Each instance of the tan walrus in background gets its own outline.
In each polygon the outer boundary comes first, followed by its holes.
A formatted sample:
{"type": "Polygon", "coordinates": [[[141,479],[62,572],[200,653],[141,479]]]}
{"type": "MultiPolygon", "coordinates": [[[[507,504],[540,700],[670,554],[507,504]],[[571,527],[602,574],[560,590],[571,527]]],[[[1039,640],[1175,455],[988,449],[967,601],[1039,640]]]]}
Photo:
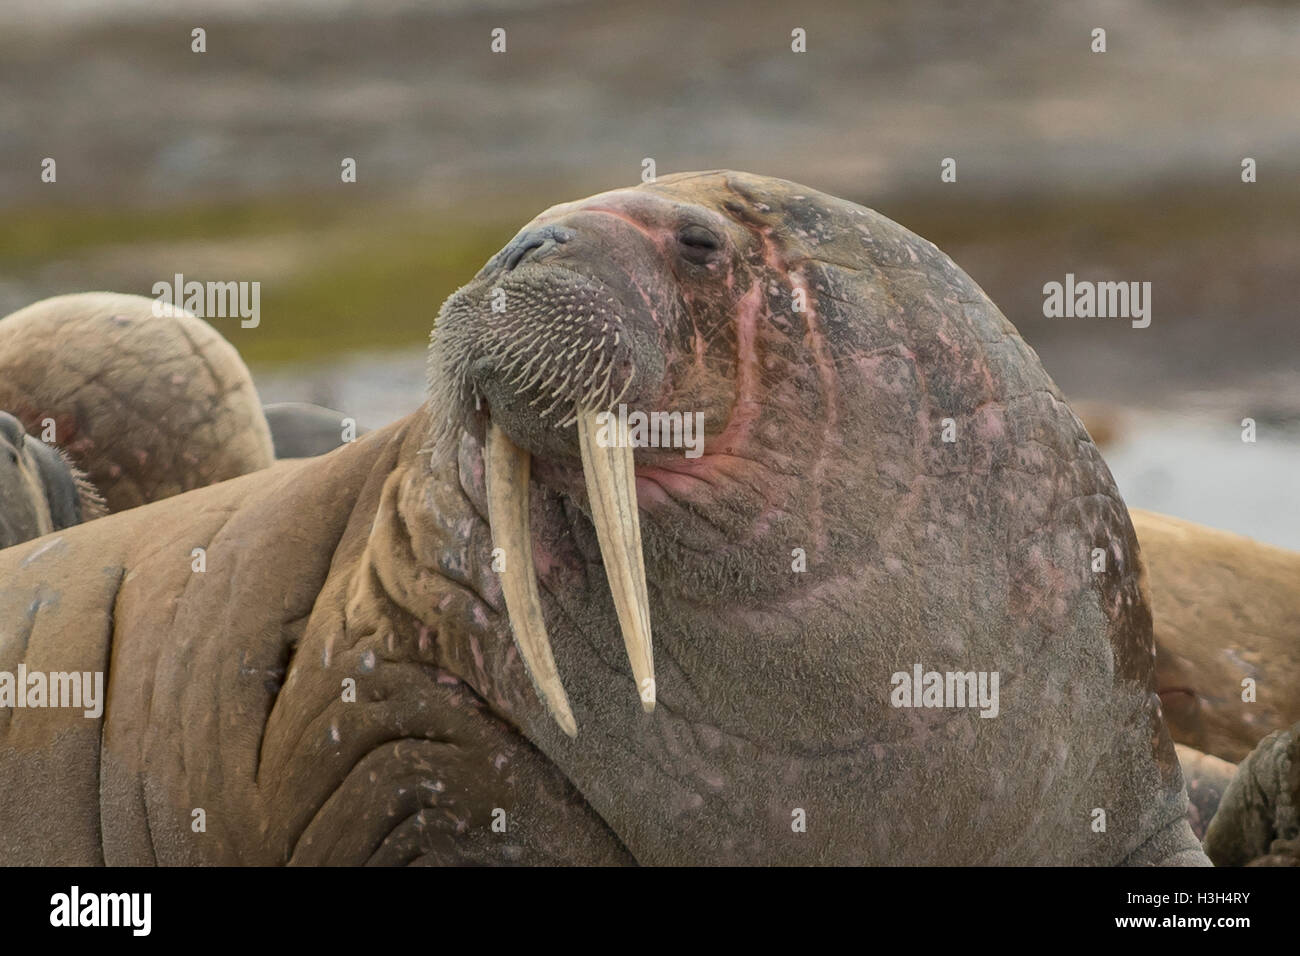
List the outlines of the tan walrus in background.
{"type": "Polygon", "coordinates": [[[1131,514],[1147,568],[1157,650],[1157,682],[1166,721],[1174,740],[1233,763],[1240,762],[1267,734],[1300,721],[1300,554],[1237,535],[1164,515],[1132,509],[1131,514]],[[1243,694],[1253,688],[1255,701],[1243,701],[1243,694]]]}
{"type": "MultiPolygon", "coordinates": [[[[1195,833],[1204,836],[1241,761],[1260,747],[1266,735],[1284,731],[1300,721],[1300,553],[1171,516],[1133,508],[1129,510],[1146,566],[1157,654],[1156,675],[1164,719],[1177,748],[1187,782],[1195,833]]],[[[1243,863],[1259,850],[1264,807],[1287,798],[1275,792],[1250,801],[1245,785],[1226,807],[1211,854],[1216,862],[1243,863]]],[[[1124,431],[1123,416],[1112,406],[1086,402],[1072,403],[1094,439],[1103,447],[1124,431]]],[[[1267,758],[1256,753],[1254,766],[1271,765],[1275,758],[1270,750],[1267,758]]],[[[1266,783],[1279,781],[1277,774],[1263,778],[1266,783]]]]}
{"type": "Polygon", "coordinates": [[[29,433],[61,449],[101,494],[113,513],[270,466],[273,460],[271,437],[250,374],[238,352],[208,323],[178,309],[173,315],[154,316],[155,299],[103,291],[50,297],[0,319],[0,406],[21,420],[29,433]]]}
{"type": "MultiPolygon", "coordinates": [[[[1237,865],[1267,852],[1276,807],[1293,806],[1300,798],[1284,772],[1262,772],[1262,767],[1275,768],[1280,760],[1268,740],[1300,722],[1300,554],[1234,534],[1168,516],[1132,509],[1131,514],[1147,570],[1157,654],[1156,674],[1165,722],[1177,744],[1192,807],[1192,826],[1217,864],[1237,865]],[[1250,755],[1250,764],[1240,764],[1251,780],[1232,784],[1238,765],[1250,755]]],[[[1283,812],[1278,831],[1295,837],[1294,819],[1283,812]]],[[[1294,852],[1274,857],[1291,860],[1298,855],[1294,852]]]]}

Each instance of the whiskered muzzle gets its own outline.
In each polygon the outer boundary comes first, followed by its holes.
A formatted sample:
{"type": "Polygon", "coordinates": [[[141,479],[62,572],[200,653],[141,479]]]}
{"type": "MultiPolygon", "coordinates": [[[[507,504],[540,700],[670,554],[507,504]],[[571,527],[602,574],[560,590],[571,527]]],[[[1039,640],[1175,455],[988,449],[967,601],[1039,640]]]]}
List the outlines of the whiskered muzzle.
{"type": "Polygon", "coordinates": [[[537,427],[560,428],[574,424],[576,408],[607,408],[617,404],[637,376],[637,364],[620,315],[621,307],[615,296],[598,281],[562,268],[530,271],[519,270],[499,279],[499,284],[483,283],[461,290],[444,305],[432,336],[430,379],[435,406],[451,411],[447,427],[457,427],[457,411],[481,410],[486,398],[496,412],[524,416],[537,427]]]}

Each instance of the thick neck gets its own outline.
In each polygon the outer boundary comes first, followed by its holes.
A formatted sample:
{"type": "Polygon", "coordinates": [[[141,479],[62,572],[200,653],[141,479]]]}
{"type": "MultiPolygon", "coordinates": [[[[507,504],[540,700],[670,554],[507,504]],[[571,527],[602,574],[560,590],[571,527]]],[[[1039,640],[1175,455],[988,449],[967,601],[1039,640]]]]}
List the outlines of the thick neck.
{"type": "Polygon", "coordinates": [[[718,848],[719,859],[781,859],[780,847],[770,841],[789,831],[788,789],[828,758],[819,743],[829,726],[833,739],[847,744],[865,732],[858,722],[841,727],[834,694],[809,696],[808,688],[849,686],[859,681],[860,657],[834,653],[855,631],[828,625],[824,608],[811,608],[794,629],[744,601],[725,612],[716,596],[703,592],[694,601],[663,593],[652,577],[650,594],[659,700],[654,714],[643,713],[590,523],[567,497],[534,487],[531,506],[533,544],[545,617],[555,660],[579,726],[576,740],[567,737],[540,703],[515,647],[492,557],[480,448],[464,438],[455,457],[422,454],[427,411],[412,419],[397,464],[387,479],[367,549],[366,575],[403,611],[396,628],[418,659],[465,683],[502,722],[516,729],[561,771],[639,859],[652,860],[692,859],[688,848],[704,849],[736,807],[756,822],[755,843],[718,848]],[[793,673],[790,662],[808,641],[825,652],[802,673],[793,673]]]}

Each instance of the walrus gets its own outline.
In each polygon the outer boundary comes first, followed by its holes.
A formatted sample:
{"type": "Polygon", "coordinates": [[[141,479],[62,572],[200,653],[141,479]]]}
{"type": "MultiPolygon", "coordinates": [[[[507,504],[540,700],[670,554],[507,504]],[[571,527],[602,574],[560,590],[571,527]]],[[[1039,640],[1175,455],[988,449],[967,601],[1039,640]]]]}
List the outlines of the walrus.
{"type": "Polygon", "coordinates": [[[0,851],[9,863],[541,863],[1206,864],[1186,819],[1187,796],[1155,691],[1151,623],[1134,530],[1101,456],[1033,353],[979,287],[936,247],[874,211],[793,183],[732,171],[676,175],[547,209],[444,303],[431,336],[429,400],[411,415],[320,458],[301,459],[103,519],[0,553],[0,669],[107,670],[108,706],[98,720],[53,707],[0,712],[0,851]],[[702,447],[685,436],[686,422],[702,422],[702,447]],[[652,442],[641,427],[652,412],[662,429],[652,442]]]}
{"type": "Polygon", "coordinates": [[[1242,763],[1223,795],[1218,811],[1210,822],[1205,838],[1205,849],[1215,864],[1221,866],[1300,866],[1300,723],[1287,729],[1275,731],[1264,738],[1242,763]]]}
{"type": "Polygon", "coordinates": [[[93,291],[45,299],[0,319],[0,406],[17,416],[31,433],[58,446],[84,474],[114,512],[268,467],[273,459],[271,439],[250,374],[235,349],[208,323],[176,308],[172,314],[155,315],[153,298],[93,291]]]}
{"type": "Polygon", "coordinates": [[[354,420],[342,412],[309,403],[285,402],[265,405],[263,410],[272,438],[274,453],[277,460],[302,457],[311,457],[328,453],[351,439],[343,437],[350,432],[352,439],[366,433],[366,429],[358,428],[354,420]]]}
{"type": "Polygon", "coordinates": [[[1131,514],[1148,571],[1156,650],[1156,675],[1166,723],[1174,740],[1232,763],[1240,763],[1267,734],[1300,723],[1300,553],[1170,516],[1132,509],[1131,514]]]}
{"type": "Polygon", "coordinates": [[[1175,743],[1175,748],[1183,774],[1189,800],[1188,820],[1193,832],[1198,839],[1204,840],[1208,826],[1217,812],[1223,796],[1238,770],[1237,766],[1212,755],[1206,754],[1180,743],[1175,743]]]}
{"type": "Polygon", "coordinates": [[[26,433],[21,422],[7,412],[0,412],[0,549],[103,515],[104,505],[97,493],[81,473],[55,448],[40,442],[26,433]]]}

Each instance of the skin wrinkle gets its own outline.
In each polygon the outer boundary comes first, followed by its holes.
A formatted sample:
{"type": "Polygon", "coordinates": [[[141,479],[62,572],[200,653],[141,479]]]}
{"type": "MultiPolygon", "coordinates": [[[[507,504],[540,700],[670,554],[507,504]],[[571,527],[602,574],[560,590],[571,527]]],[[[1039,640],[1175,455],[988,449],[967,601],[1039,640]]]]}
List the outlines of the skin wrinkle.
{"type": "MultiPolygon", "coordinates": [[[[256,761],[254,765],[253,783],[255,791],[261,793],[262,759],[267,735],[280,710],[281,698],[290,686],[299,662],[294,652],[286,671],[285,679],[267,705],[261,732],[258,736],[256,761]]],[[[331,555],[329,567],[333,568],[340,560],[339,550],[349,527],[366,523],[365,515],[358,510],[360,502],[354,501],[345,520],[338,522],[333,532],[332,543],[328,550],[331,555]]],[[[291,753],[300,750],[302,742],[308,731],[320,732],[320,724],[325,721],[332,725],[337,716],[331,716],[327,708],[335,702],[331,700],[324,703],[316,715],[299,727],[295,744],[290,749],[291,753]]],[[[278,771],[266,800],[276,800],[287,781],[278,771]]],[[[327,608],[322,610],[318,599],[311,610],[306,612],[313,617],[318,613],[329,614],[341,611],[346,622],[346,608],[327,608]]],[[[354,650],[363,637],[359,634],[346,649],[354,650]]],[[[370,567],[363,562],[358,576],[370,573],[370,567]]],[[[284,620],[280,621],[280,633],[283,634],[284,620]]],[[[344,594],[352,593],[350,587],[344,594]]],[[[326,580],[329,575],[328,569],[325,573],[326,580]]]]}
{"type": "MultiPolygon", "coordinates": [[[[283,676],[275,693],[271,699],[266,709],[266,713],[261,724],[261,731],[258,736],[258,742],[253,764],[253,781],[256,786],[261,787],[262,753],[267,730],[277,702],[288,681],[289,669],[292,665],[297,642],[284,642],[288,655],[285,663],[283,676]]],[[[287,627],[310,616],[310,611],[290,621],[286,621],[282,627],[287,627]]]]}
{"type": "MultiPolygon", "coordinates": [[[[205,549],[208,553],[219,554],[224,543],[223,536],[231,521],[234,511],[228,511],[222,517],[221,522],[212,533],[205,549]]],[[[184,713],[190,713],[194,709],[191,705],[195,694],[203,693],[192,683],[186,683],[180,689],[180,710],[184,713]]],[[[181,600],[177,602],[173,615],[173,628],[176,614],[183,605],[184,591],[197,575],[191,573],[182,587],[181,600]]],[[[184,747],[180,748],[182,762],[184,762],[184,747]]],[[[233,548],[231,553],[237,553],[237,548],[233,548]]],[[[223,711],[220,716],[225,716],[223,711]]]]}
{"type": "MultiPolygon", "coordinates": [[[[94,763],[96,771],[95,791],[100,794],[102,800],[103,786],[104,722],[99,729],[97,750],[94,756],[94,763]]],[[[117,614],[117,602],[121,592],[121,587],[125,574],[123,569],[119,568],[117,578],[112,587],[112,596],[107,622],[107,632],[111,635],[117,614]]],[[[106,848],[104,836],[102,805],[101,812],[96,815],[96,822],[99,865],[106,865],[106,848]]],[[[111,640],[104,647],[102,672],[110,675],[113,657],[111,640]]],[[[105,711],[108,701],[104,701],[105,711]]]]}
{"type": "MultiPolygon", "coordinates": [[[[401,735],[397,735],[379,741],[367,750],[355,762],[344,777],[344,781],[337,787],[326,791],[311,815],[291,843],[290,864],[298,855],[301,842],[318,818],[330,808],[331,802],[343,788],[347,779],[353,773],[361,771],[367,759],[390,745],[394,747],[404,741],[454,749],[454,745],[447,741],[401,735]]],[[[377,842],[369,855],[373,854],[383,842],[383,836],[377,842]]]]}
{"type": "MultiPolygon", "coordinates": [[[[461,493],[465,502],[472,509],[476,510],[476,506],[473,505],[474,497],[464,492],[463,485],[460,485],[461,493]]],[[[490,713],[495,710],[494,706],[491,706],[490,701],[485,697],[480,696],[476,699],[481,701],[490,713]]],[[[467,692],[473,693],[472,689],[469,689],[467,684],[467,692]]],[[[546,583],[542,583],[544,588],[546,583]]],[[[481,515],[478,519],[482,520],[481,515]]]]}

